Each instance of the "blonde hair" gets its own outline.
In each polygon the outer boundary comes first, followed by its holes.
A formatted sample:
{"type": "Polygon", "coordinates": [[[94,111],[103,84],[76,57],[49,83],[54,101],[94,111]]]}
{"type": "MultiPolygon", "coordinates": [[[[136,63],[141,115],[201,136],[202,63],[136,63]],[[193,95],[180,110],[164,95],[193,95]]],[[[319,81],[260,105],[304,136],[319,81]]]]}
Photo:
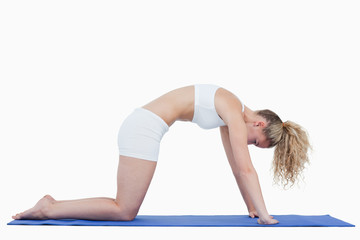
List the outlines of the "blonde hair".
{"type": "Polygon", "coordinates": [[[272,167],[274,175],[274,182],[277,183],[281,182],[285,189],[288,184],[292,187],[304,169],[306,163],[309,163],[308,150],[312,150],[310,145],[307,132],[299,125],[290,121],[282,122],[279,116],[270,110],[262,110],[255,112],[267,120],[267,125],[263,130],[264,134],[270,142],[270,147],[275,147],[272,167]]]}

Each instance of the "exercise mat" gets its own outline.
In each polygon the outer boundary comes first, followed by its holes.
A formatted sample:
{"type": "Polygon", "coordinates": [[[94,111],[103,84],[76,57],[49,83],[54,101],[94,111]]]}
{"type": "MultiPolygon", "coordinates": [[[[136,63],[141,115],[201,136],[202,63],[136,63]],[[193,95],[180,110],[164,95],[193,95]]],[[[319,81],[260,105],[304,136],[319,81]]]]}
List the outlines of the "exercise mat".
{"type": "Polygon", "coordinates": [[[7,224],[10,225],[47,225],[70,226],[125,226],[158,227],[355,227],[351,224],[330,216],[331,215],[315,215],[311,216],[299,215],[274,215],[272,216],[280,222],[274,225],[261,225],[257,223],[257,218],[251,218],[247,215],[139,215],[132,221],[98,221],[74,219],[48,220],[14,220],[7,224]]]}

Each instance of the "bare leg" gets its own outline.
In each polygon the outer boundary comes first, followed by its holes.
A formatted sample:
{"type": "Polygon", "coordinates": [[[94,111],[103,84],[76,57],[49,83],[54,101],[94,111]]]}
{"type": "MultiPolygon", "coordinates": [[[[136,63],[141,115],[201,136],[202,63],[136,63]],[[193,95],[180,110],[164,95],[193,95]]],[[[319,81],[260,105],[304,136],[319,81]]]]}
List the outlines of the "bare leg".
{"type": "Polygon", "coordinates": [[[43,198],[32,208],[22,213],[13,216],[14,219],[57,219],[70,218],[94,220],[132,220],[137,214],[145,196],[152,179],[156,166],[156,162],[149,161],[130,157],[120,156],[119,160],[118,175],[117,180],[118,190],[116,199],[106,198],[94,198],[75,200],[57,201],[48,195],[43,198]]]}
{"type": "Polygon", "coordinates": [[[58,201],[54,200],[49,194],[40,199],[34,207],[22,213],[13,216],[14,219],[50,219],[73,218],[86,219],[93,220],[100,219],[100,216],[95,213],[99,213],[109,216],[118,214],[120,209],[114,199],[108,198],[94,198],[74,200],[58,201]],[[83,214],[84,209],[89,209],[93,208],[98,204],[96,211],[91,211],[95,215],[87,217],[87,214],[83,214]]]}

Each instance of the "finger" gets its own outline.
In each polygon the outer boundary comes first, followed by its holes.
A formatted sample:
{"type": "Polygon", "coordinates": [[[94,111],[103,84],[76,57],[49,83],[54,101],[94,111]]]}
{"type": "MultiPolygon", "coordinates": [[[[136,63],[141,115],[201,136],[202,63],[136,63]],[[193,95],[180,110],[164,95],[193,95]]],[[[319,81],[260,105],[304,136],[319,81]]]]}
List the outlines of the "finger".
{"type": "Polygon", "coordinates": [[[271,216],[269,217],[272,219],[275,217],[271,216]]]}
{"type": "Polygon", "coordinates": [[[254,218],[254,214],[252,213],[251,212],[249,216],[252,218],[254,218]]]}

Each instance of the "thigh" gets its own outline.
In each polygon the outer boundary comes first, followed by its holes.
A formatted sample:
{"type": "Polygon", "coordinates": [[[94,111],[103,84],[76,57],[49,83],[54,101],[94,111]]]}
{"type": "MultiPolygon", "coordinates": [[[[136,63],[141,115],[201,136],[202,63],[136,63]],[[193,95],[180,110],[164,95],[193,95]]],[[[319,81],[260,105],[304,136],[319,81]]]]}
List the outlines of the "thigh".
{"type": "Polygon", "coordinates": [[[144,160],[136,158],[124,156],[120,155],[119,160],[118,172],[117,179],[117,191],[116,202],[123,208],[132,211],[138,211],[142,203],[151,182],[156,166],[157,162],[153,161],[144,160]]]}

